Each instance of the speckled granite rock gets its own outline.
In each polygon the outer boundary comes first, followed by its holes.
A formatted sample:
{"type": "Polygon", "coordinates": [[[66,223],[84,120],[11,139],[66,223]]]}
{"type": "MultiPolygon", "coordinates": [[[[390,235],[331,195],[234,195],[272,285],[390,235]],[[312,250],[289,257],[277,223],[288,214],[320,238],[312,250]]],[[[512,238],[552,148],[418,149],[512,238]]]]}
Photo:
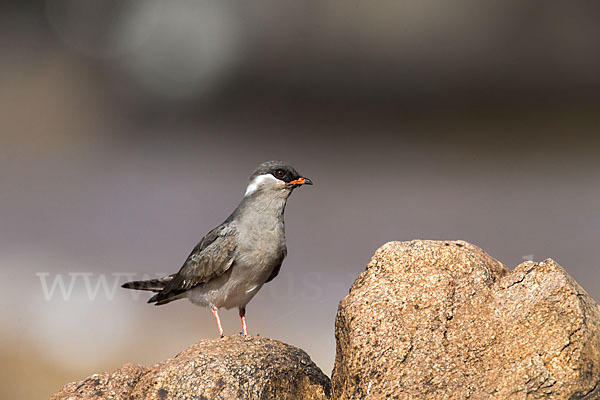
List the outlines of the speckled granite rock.
{"type": "Polygon", "coordinates": [[[272,339],[253,337],[245,339],[237,335],[219,339],[207,339],[193,345],[173,358],[148,368],[138,366],[126,365],[120,369],[109,374],[94,375],[82,381],[66,385],[52,400],[83,399],[121,399],[126,400],[156,399],[160,400],[173,399],[287,399],[318,400],[330,398],[330,381],[304,351],[272,339]]]}
{"type": "Polygon", "coordinates": [[[125,364],[123,367],[110,373],[95,374],[79,382],[73,382],[66,385],[49,400],[107,399],[128,399],[129,394],[133,389],[139,380],[149,369],[139,365],[125,364]]]}
{"type": "Polygon", "coordinates": [[[460,241],[413,241],[388,243],[378,250],[365,270],[354,283],[348,296],[340,302],[336,322],[337,355],[332,380],[334,399],[388,398],[403,399],[600,399],[600,308],[560,266],[550,259],[539,263],[525,262],[511,272],[476,246],[460,241]]]}

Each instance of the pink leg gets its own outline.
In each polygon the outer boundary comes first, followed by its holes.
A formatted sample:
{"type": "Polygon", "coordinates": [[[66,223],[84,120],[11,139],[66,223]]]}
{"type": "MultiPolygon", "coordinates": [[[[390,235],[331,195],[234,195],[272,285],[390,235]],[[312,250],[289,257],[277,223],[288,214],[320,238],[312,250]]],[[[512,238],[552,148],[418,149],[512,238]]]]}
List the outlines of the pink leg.
{"type": "Polygon", "coordinates": [[[224,337],[224,333],[220,320],[218,312],[218,308],[211,306],[211,310],[215,319],[219,330],[220,336],[222,338],[224,337]]]}
{"type": "Polygon", "coordinates": [[[241,319],[243,331],[244,338],[245,337],[247,336],[247,328],[245,316],[245,308],[239,308],[239,315],[241,319]]]}

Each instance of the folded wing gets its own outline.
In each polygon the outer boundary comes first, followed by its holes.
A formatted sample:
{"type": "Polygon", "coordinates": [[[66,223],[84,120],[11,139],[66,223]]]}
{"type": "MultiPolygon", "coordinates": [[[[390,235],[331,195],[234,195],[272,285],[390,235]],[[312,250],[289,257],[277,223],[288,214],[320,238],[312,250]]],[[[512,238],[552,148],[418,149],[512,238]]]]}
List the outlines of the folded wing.
{"type": "Polygon", "coordinates": [[[222,225],[214,229],[205,236],[196,246],[188,257],[178,273],[173,276],[163,289],[151,298],[148,302],[157,305],[161,305],[180,298],[182,294],[198,285],[205,283],[225,273],[234,264],[234,255],[236,247],[236,230],[233,222],[227,222],[222,225]]]}

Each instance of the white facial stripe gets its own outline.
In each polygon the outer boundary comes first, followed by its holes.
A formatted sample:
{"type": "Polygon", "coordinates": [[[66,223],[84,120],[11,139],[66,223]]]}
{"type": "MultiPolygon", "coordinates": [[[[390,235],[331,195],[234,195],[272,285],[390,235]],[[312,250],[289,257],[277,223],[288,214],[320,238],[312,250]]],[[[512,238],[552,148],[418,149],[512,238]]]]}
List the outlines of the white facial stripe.
{"type": "Polygon", "coordinates": [[[272,180],[277,182],[284,183],[283,182],[277,179],[271,174],[265,174],[257,176],[250,182],[250,183],[247,188],[245,193],[245,197],[257,191],[260,186],[261,185],[267,181],[272,180]]]}

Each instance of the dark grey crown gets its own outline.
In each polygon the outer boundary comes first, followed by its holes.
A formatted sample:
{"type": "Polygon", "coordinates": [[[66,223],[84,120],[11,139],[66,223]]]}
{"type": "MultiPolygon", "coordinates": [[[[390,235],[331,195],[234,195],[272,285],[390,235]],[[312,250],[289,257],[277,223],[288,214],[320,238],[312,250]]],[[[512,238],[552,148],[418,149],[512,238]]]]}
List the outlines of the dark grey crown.
{"type": "Polygon", "coordinates": [[[276,178],[288,183],[297,179],[301,178],[297,171],[290,165],[284,162],[280,161],[268,161],[260,164],[250,177],[250,180],[253,180],[256,176],[268,174],[272,174],[276,178]]]}

